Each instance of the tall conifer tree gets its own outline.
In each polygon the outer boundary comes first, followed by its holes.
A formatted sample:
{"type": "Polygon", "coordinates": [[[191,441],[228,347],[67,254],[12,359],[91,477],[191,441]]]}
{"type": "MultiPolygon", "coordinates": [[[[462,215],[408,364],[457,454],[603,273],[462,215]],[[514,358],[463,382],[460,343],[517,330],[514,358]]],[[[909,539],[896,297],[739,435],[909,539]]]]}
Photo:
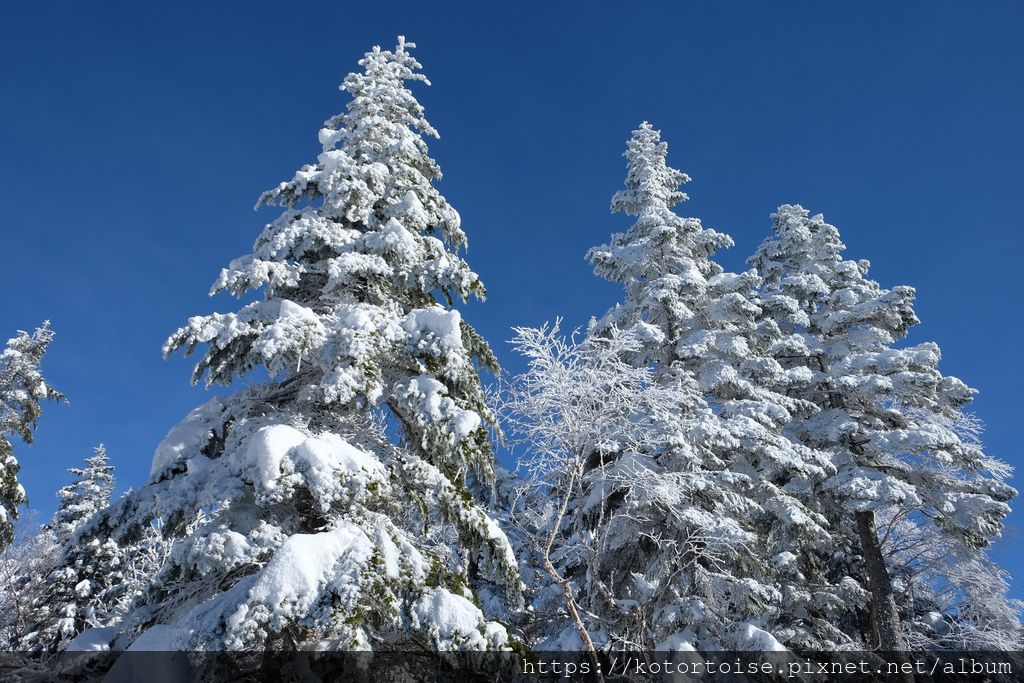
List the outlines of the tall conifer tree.
{"type": "MultiPolygon", "coordinates": [[[[566,553],[564,573],[576,577],[582,595],[591,594],[593,606],[641,606],[642,627],[621,642],[663,648],[718,648],[749,649],[847,646],[852,639],[830,621],[857,587],[843,575],[831,576],[818,561],[832,552],[830,533],[813,497],[814,485],[835,473],[827,454],[791,441],[783,432],[791,420],[815,413],[814,404],[788,395],[789,386],[800,380],[767,354],[781,333],[756,304],[757,273],[727,273],[711,257],[717,249],[733,244],[729,237],[673,212],[672,207],[687,198],[679,188],[689,177],[667,165],[667,146],[649,123],[634,131],[626,150],[628,166],[625,188],[613,197],[612,210],[636,217],[631,229],[587,253],[597,275],[625,286],[625,300],[592,324],[588,333],[594,340],[625,335],[637,344],[624,354],[635,367],[649,370],[653,385],[676,395],[677,408],[643,418],[660,424],[647,430],[654,440],[629,449],[609,435],[587,446],[580,503],[570,503],[579,524],[598,522],[608,528],[576,531],[606,539],[606,551],[595,560],[566,553]]],[[[607,623],[626,623],[606,608],[607,623]]],[[[638,424],[639,416],[625,416],[626,424],[638,424]]],[[[593,390],[599,395],[606,382],[598,382],[593,390]]]]}
{"type": "Polygon", "coordinates": [[[869,262],[846,260],[837,228],[799,206],[783,204],[773,216],[773,235],[764,241],[750,261],[764,277],[763,307],[787,335],[772,350],[778,362],[803,380],[793,393],[819,406],[819,413],[793,423],[792,432],[805,444],[830,453],[836,470],[816,493],[836,525],[856,541],[866,585],[872,595],[869,644],[890,650],[901,649],[907,644],[898,609],[896,592],[879,535],[877,515],[881,510],[935,529],[965,548],[983,549],[998,537],[1015,491],[1003,481],[1011,469],[983,451],[964,412],[976,392],[954,376],[944,376],[938,369],[940,348],[932,342],[899,346],[911,327],[919,322],[913,310],[915,290],[907,285],[886,289],[867,277],[869,262]]]}
{"type": "Polygon", "coordinates": [[[477,578],[502,585],[513,605],[520,590],[517,566],[506,537],[470,493],[469,483],[493,480],[493,460],[488,431],[495,421],[485,402],[477,368],[497,368],[490,348],[450,304],[485,295],[479,278],[457,252],[467,244],[458,214],[434,186],[442,173],[428,153],[426,137],[438,137],[406,83],[428,82],[402,38],[392,52],[374,47],[340,86],[351,98],[346,111],[328,120],[318,135],[323,149],[317,160],[260,198],[260,205],[284,207],[257,239],[252,252],[224,268],[212,290],[238,294],[262,290],[262,297],[234,312],[192,318],[166,342],[165,353],[204,347],[193,379],[226,385],[260,366],[271,378],[227,398],[215,398],[189,415],[158,447],[148,485],[126,496],[86,532],[126,534],[159,518],[175,544],[161,573],[149,588],[146,613],[124,622],[137,647],[284,649],[314,645],[361,649],[412,647],[481,649],[505,644],[505,628],[482,617],[469,586],[477,578]]]}

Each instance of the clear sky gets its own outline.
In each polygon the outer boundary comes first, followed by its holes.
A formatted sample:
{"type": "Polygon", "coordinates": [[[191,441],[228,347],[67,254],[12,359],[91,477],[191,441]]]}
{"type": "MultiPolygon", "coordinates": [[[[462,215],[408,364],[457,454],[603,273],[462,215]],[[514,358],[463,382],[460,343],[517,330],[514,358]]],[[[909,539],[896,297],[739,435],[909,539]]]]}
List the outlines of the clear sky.
{"type": "MultiPolygon", "coordinates": [[[[737,270],[770,228],[769,214],[780,203],[801,203],[839,227],[851,258],[869,258],[881,284],[917,286],[920,324],[910,341],[936,340],[944,351],[941,368],[982,390],[975,408],[986,424],[989,451],[1021,467],[1021,294],[1024,122],[1024,4],[1007,2],[820,3],[816,2],[511,3],[373,2],[64,3],[4,2],[0,8],[0,329],[3,339],[51,318],[57,336],[43,367],[50,381],[69,395],[71,405],[46,408],[34,446],[16,445],[32,507],[48,517],[67,473],[101,441],[107,445],[122,488],[144,484],[154,446],[207,392],[189,385],[190,360],[160,358],[161,342],[190,315],[233,308],[232,298],[205,296],[220,267],[247,250],[273,211],[251,212],[257,196],[318,154],[317,129],[347,102],[336,86],[368,48],[407,35],[434,86],[415,91],[443,138],[431,147],[446,173],[440,189],[461,213],[470,242],[468,258],[489,288],[490,300],[465,311],[511,370],[521,367],[505,342],[513,325],[541,323],[560,315],[576,326],[620,298],[619,289],[595,278],[582,258],[587,249],[629,226],[628,218],[608,213],[609,199],[624,179],[623,143],[641,120],[650,119],[670,144],[670,162],[693,176],[682,212],[733,236],[738,246],[720,256],[725,267],[737,270]]],[[[997,555],[1015,572],[1014,593],[1024,595],[1024,560],[1015,558],[1021,535],[1012,528],[997,555]]]]}

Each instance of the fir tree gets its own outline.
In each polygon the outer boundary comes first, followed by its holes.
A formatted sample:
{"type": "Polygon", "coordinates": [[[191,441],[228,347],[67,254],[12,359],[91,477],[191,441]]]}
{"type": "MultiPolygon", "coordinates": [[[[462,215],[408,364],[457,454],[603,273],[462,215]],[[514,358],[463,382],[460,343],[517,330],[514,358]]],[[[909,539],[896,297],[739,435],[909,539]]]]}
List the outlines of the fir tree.
{"type": "Polygon", "coordinates": [[[939,373],[940,347],[930,342],[904,347],[896,346],[918,321],[913,309],[915,290],[906,286],[885,289],[867,277],[869,262],[845,260],[838,231],[819,215],[811,217],[801,206],[782,205],[773,216],[773,233],[750,260],[764,276],[763,306],[786,335],[772,350],[777,360],[802,381],[793,391],[821,408],[817,414],[791,424],[793,432],[804,444],[830,452],[837,471],[818,488],[817,498],[832,509],[827,512],[862,557],[864,581],[872,594],[869,643],[890,651],[907,645],[898,610],[896,586],[879,537],[877,513],[894,514],[945,535],[964,548],[982,549],[998,537],[1015,491],[1003,481],[1011,469],[983,451],[980,443],[963,430],[964,412],[975,392],[958,379],[939,373]]]}
{"type": "Polygon", "coordinates": [[[589,499],[601,501],[589,524],[614,520],[623,530],[606,535],[616,543],[589,566],[578,558],[575,572],[582,591],[593,590],[595,611],[599,597],[615,606],[640,604],[647,633],[636,641],[668,649],[687,647],[749,649],[848,645],[851,639],[829,622],[853,586],[841,576],[826,576],[815,560],[833,551],[825,519],[814,509],[813,484],[833,474],[827,455],[793,442],[781,432],[794,417],[811,415],[815,405],[786,395],[793,378],[766,354],[779,331],[763,321],[756,299],[757,273],[729,274],[710,258],[718,248],[732,245],[731,238],[674,213],[671,207],[687,198],[678,188],[689,177],[667,165],[667,145],[647,122],[635,131],[627,147],[628,168],[625,188],[613,197],[611,209],[637,218],[630,230],[587,254],[598,275],[625,286],[626,300],[591,325],[589,336],[608,339],[623,333],[637,341],[637,347],[626,354],[633,367],[650,370],[654,385],[676,393],[677,409],[652,415],[661,441],[624,449],[611,438],[586,446],[588,463],[579,478],[589,499]],[[640,499],[647,509],[622,507],[640,499]],[[658,529],[657,537],[642,532],[643,527],[658,529]],[[610,590],[598,592],[599,581],[610,590]]]}
{"type": "Polygon", "coordinates": [[[19,647],[35,650],[58,650],[86,628],[106,625],[112,615],[106,593],[122,584],[121,566],[124,560],[124,549],[111,539],[80,538],[78,532],[81,527],[110,504],[114,488],[113,468],[102,444],[94,449],[94,454],[85,459],[84,466],[69,469],[75,480],[58,491],[59,505],[52,522],[42,530],[50,535],[59,550],[52,567],[46,574],[44,585],[33,601],[30,624],[25,635],[19,639],[19,647]]]}
{"type": "Polygon", "coordinates": [[[40,400],[47,399],[59,401],[66,401],[62,394],[46,384],[41,374],[40,365],[53,335],[48,321],[30,335],[20,331],[17,336],[9,340],[0,356],[0,550],[13,541],[14,524],[18,517],[18,507],[27,503],[26,493],[16,478],[20,467],[14,455],[11,437],[16,436],[26,443],[31,443],[34,430],[41,412],[40,400]]]}
{"type": "Polygon", "coordinates": [[[82,523],[98,511],[108,506],[111,500],[114,488],[113,467],[110,463],[104,446],[100,444],[94,451],[93,455],[86,459],[83,468],[70,468],[69,472],[77,479],[71,483],[61,488],[57,494],[60,502],[51,525],[61,544],[66,543],[82,523]]]}
{"type": "Polygon", "coordinates": [[[712,470],[731,494],[714,512],[740,520],[747,535],[741,550],[716,567],[697,568],[689,586],[682,588],[678,612],[691,621],[685,643],[753,649],[784,645],[802,647],[842,647],[850,640],[831,623],[838,605],[851,598],[845,577],[824,572],[821,560],[832,552],[830,534],[812,496],[813,484],[829,476],[832,467],[825,454],[789,441],[782,432],[792,419],[813,414],[814,405],[788,396],[793,377],[766,354],[780,331],[764,320],[755,293],[760,280],[755,272],[728,273],[711,258],[717,250],[734,244],[728,236],[704,227],[698,219],[679,217],[671,208],[688,197],[678,188],[690,178],[667,165],[667,146],[647,123],[634,131],[625,155],[629,161],[625,188],[613,197],[611,209],[637,218],[627,233],[614,235],[610,243],[587,253],[597,275],[624,285],[627,297],[595,324],[591,334],[601,334],[612,325],[631,330],[646,343],[633,362],[653,367],[658,381],[675,381],[680,373],[690,377],[717,419],[716,436],[697,454],[674,455],[666,461],[677,471],[712,470]],[[694,638],[702,629],[716,635],[694,638]]]}
{"type": "Polygon", "coordinates": [[[485,295],[479,278],[456,252],[467,243],[457,213],[432,184],[441,177],[424,138],[437,136],[406,83],[427,81],[402,38],[393,52],[374,47],[340,86],[352,97],[345,112],[328,120],[319,135],[324,150],[315,162],[260,198],[260,205],[281,205],[284,211],[263,230],[250,254],[230,263],[212,289],[237,294],[262,289],[263,297],[236,312],[192,318],[166,342],[166,353],[205,346],[193,379],[223,385],[261,366],[272,378],[226,398],[215,398],[189,415],[158,447],[148,485],[124,497],[84,533],[137,534],[158,517],[174,543],[164,567],[147,591],[145,613],[125,619],[125,635],[138,647],[281,649],[313,645],[361,649],[384,647],[474,648],[501,647],[508,638],[503,627],[484,618],[467,585],[477,577],[502,585],[513,605],[519,590],[518,570],[506,537],[470,493],[469,483],[493,480],[488,429],[495,419],[486,406],[477,368],[497,367],[487,344],[449,303],[485,295]]]}

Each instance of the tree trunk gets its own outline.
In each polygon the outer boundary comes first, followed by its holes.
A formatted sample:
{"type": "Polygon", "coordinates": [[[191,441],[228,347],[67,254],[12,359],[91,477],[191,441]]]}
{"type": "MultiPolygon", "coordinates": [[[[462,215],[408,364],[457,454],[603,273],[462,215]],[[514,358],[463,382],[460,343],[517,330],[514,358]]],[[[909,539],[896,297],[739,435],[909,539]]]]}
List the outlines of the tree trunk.
{"type": "Polygon", "coordinates": [[[542,550],[542,558],[545,569],[562,591],[566,608],[575,625],[594,668],[594,673],[598,683],[604,683],[604,678],[602,674],[597,652],[588,630],[582,619],[570,582],[560,575],[550,558],[554,543],[559,533],[567,512],[569,502],[581,477],[581,469],[584,458],[578,457],[572,472],[556,517],[553,521],[545,544],[542,550]]]}
{"type": "Polygon", "coordinates": [[[872,597],[871,624],[876,636],[879,649],[886,651],[898,651],[906,649],[892,587],[891,579],[883,557],[877,531],[874,512],[870,511],[856,512],[857,525],[870,590],[872,597]]]}

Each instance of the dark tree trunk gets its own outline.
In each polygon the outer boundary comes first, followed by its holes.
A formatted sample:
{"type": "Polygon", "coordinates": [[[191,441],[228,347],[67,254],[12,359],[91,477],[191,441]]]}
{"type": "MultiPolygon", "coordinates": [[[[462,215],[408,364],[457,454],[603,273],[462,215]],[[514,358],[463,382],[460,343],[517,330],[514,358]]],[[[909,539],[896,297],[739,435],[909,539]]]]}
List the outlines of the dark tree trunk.
{"type": "Polygon", "coordinates": [[[895,651],[906,650],[893,592],[891,579],[883,557],[878,537],[874,511],[856,512],[857,525],[870,591],[872,596],[871,615],[871,624],[875,634],[878,648],[884,651],[895,651]]]}

